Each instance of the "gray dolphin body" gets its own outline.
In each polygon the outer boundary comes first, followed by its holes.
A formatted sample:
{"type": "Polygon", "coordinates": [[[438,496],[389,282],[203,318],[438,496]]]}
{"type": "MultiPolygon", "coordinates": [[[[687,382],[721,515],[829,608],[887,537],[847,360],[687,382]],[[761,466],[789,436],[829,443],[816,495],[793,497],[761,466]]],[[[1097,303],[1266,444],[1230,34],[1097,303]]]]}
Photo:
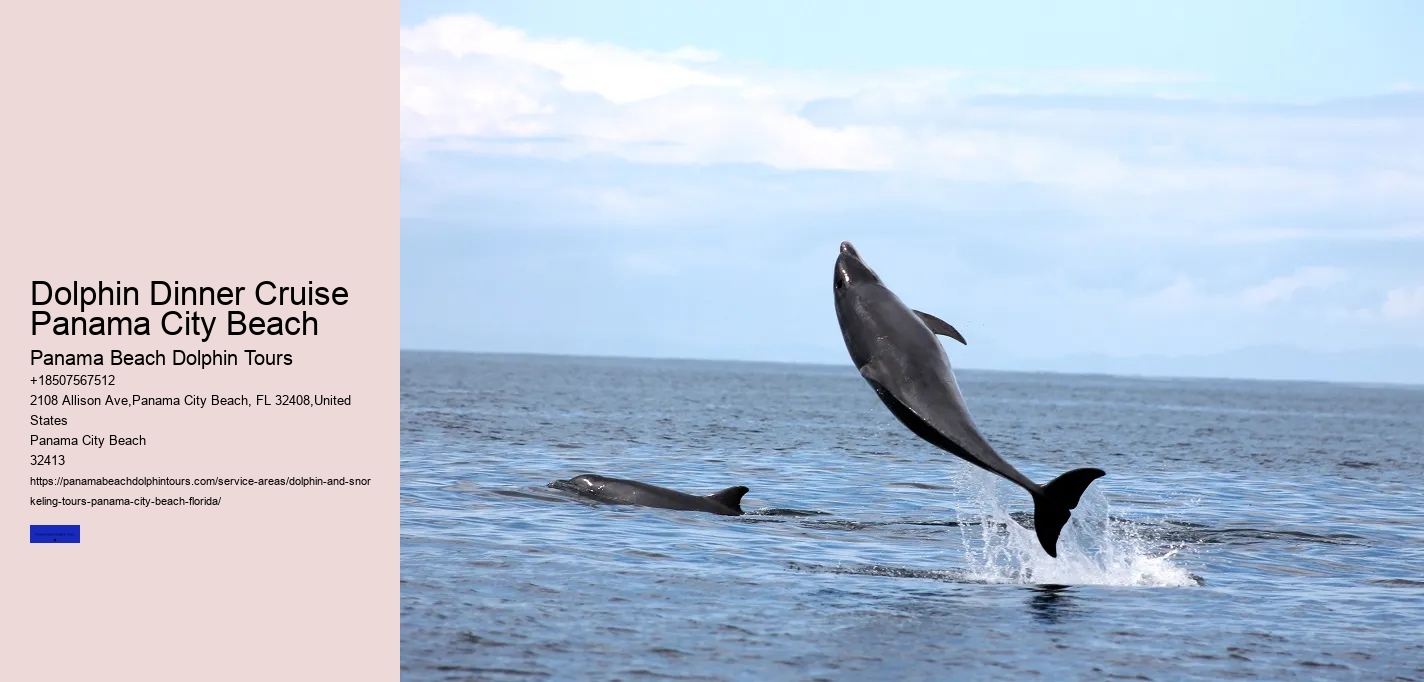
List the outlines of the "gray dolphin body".
{"type": "Polygon", "coordinates": [[[1035,529],[1040,544],[1050,556],[1056,557],[1056,541],[1087,486],[1105,473],[1096,467],[1072,470],[1040,487],[1004,460],[975,428],[936,333],[966,342],[952,326],[931,315],[908,308],[863,261],[850,242],[842,242],[835,268],[834,291],[836,312],[846,345],[855,366],[896,418],[922,439],[975,465],[1006,478],[1028,491],[1034,501],[1035,529]]]}
{"type": "Polygon", "coordinates": [[[698,496],[637,481],[605,477],[593,474],[583,474],[570,479],[551,482],[548,487],[568,491],[606,503],[634,505],[679,510],[708,512],[716,514],[733,516],[743,514],[740,504],[741,499],[749,489],[744,486],[734,486],[708,496],[698,496]]]}

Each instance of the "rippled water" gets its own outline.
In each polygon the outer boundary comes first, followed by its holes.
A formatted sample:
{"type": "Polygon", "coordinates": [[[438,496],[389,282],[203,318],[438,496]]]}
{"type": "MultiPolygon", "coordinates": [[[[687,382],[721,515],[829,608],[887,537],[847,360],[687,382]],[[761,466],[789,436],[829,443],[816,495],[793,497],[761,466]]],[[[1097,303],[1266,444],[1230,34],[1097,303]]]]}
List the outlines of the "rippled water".
{"type": "Polygon", "coordinates": [[[1424,388],[1207,380],[1169,380],[967,371],[956,374],[979,427],[1009,461],[1041,483],[1071,468],[1096,465],[1109,473],[1090,487],[1059,543],[1060,559],[1049,559],[1019,522],[1032,522],[1028,494],[920,441],[898,424],[852,367],[406,352],[402,354],[402,672],[406,679],[1016,679],[1031,674],[1168,679],[1191,677],[1424,679],[1424,388]],[[631,478],[704,495],[738,483],[751,488],[739,517],[590,503],[545,486],[581,472],[631,478]]]}

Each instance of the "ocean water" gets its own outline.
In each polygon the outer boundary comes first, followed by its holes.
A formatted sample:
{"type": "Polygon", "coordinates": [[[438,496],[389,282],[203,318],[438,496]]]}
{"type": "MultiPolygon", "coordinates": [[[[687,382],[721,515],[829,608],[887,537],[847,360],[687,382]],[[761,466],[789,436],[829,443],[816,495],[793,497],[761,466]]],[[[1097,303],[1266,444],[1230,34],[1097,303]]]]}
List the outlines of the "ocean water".
{"type": "Polygon", "coordinates": [[[982,432],[1017,469],[1041,483],[1071,468],[1094,465],[1108,471],[1086,493],[1051,560],[1019,523],[1032,521],[1028,494],[921,441],[896,422],[850,365],[832,366],[406,352],[402,354],[401,660],[404,680],[1190,679],[1424,679],[1424,388],[957,371],[961,389],[982,432]],[[750,487],[741,517],[589,503],[545,486],[582,472],[630,478],[703,495],[736,484],[750,487]]]}

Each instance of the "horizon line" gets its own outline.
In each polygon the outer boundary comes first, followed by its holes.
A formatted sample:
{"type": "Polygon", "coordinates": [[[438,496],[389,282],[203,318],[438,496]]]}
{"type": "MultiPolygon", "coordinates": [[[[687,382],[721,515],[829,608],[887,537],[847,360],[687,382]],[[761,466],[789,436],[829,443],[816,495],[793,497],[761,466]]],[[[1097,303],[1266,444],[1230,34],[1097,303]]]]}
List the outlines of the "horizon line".
{"type": "MultiPolygon", "coordinates": [[[[1081,372],[1041,369],[1009,369],[962,366],[955,369],[977,372],[1022,374],[1045,374],[1086,377],[1102,377],[1124,379],[1164,379],[1188,381],[1225,381],[1311,383],[1373,388],[1424,390],[1424,383],[1407,382],[1347,381],[1321,379],[1244,377],[1236,376],[1196,376],[1113,373],[1101,372],[1081,372]]],[[[724,358],[661,356],[647,356],[582,353],[560,353],[525,351],[489,351],[400,347],[400,353],[410,352],[506,356],[525,356],[559,358],[574,358],[612,360],[650,360],[715,363],[735,363],[769,365],[796,365],[835,368],[847,366],[823,362],[798,360],[754,360],[739,358],[724,358]]]]}

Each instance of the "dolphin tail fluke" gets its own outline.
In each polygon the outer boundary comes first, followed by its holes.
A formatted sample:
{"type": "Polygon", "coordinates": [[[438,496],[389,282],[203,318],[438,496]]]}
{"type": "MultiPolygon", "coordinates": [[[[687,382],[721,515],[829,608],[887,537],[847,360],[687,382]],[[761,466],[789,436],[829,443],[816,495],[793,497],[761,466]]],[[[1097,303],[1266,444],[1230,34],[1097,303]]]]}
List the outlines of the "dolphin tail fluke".
{"type": "Polygon", "coordinates": [[[1043,486],[1041,494],[1034,495],[1035,516],[1034,520],[1035,532],[1042,547],[1052,558],[1057,556],[1056,543],[1062,529],[1071,516],[1071,510],[1076,508],[1083,493],[1091,482],[1106,474],[1103,470],[1094,468],[1080,468],[1065,473],[1043,486]]]}

